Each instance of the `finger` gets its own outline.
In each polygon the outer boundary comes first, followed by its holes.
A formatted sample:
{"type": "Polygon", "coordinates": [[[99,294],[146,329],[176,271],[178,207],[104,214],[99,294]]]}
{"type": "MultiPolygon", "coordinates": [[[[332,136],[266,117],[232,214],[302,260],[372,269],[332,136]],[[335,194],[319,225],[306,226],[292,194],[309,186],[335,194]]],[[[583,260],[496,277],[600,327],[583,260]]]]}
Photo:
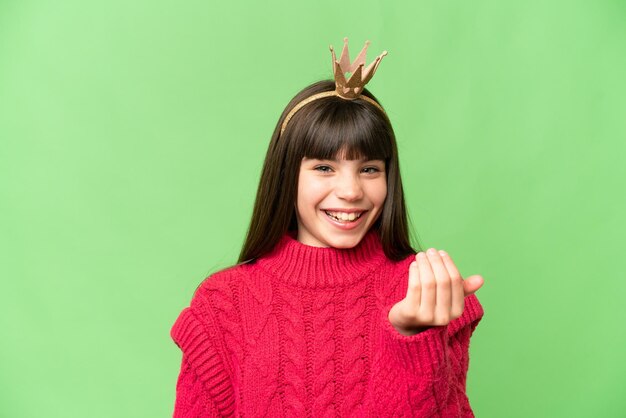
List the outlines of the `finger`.
{"type": "Polygon", "coordinates": [[[418,263],[415,259],[409,266],[408,284],[407,293],[405,299],[410,305],[412,309],[413,315],[417,310],[419,308],[421,296],[421,288],[419,272],[418,263]]]}
{"type": "Polygon", "coordinates": [[[434,312],[436,304],[436,280],[428,259],[424,252],[420,252],[417,257],[418,259],[418,266],[421,285],[421,297],[418,317],[423,325],[430,325],[434,318],[434,312]]]}
{"type": "Polygon", "coordinates": [[[432,248],[427,251],[428,258],[435,276],[436,286],[435,325],[445,325],[450,321],[451,301],[451,297],[450,278],[447,269],[444,265],[440,255],[436,249],[432,248]]]}
{"type": "Polygon", "coordinates": [[[483,286],[484,280],[482,276],[478,275],[474,275],[465,279],[463,283],[464,291],[466,296],[474,293],[483,286]]]}
{"type": "Polygon", "coordinates": [[[465,296],[463,284],[463,280],[459,272],[449,254],[442,250],[438,253],[440,253],[442,260],[450,276],[451,292],[451,311],[450,309],[451,319],[457,319],[462,315],[464,308],[464,298],[465,296]]]}

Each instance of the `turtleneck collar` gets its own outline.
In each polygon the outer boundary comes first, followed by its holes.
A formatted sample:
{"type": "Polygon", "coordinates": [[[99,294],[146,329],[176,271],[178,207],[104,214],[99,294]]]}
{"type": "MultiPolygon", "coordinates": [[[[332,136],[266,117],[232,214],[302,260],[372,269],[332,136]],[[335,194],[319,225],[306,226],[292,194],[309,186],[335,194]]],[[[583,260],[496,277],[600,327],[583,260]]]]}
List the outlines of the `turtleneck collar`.
{"type": "Polygon", "coordinates": [[[339,249],[331,247],[316,247],[303,244],[296,240],[293,231],[285,234],[270,253],[256,260],[259,267],[271,272],[282,281],[295,286],[315,288],[339,286],[347,285],[362,278],[386,259],[377,231],[370,230],[356,247],[348,249],[339,249]]]}

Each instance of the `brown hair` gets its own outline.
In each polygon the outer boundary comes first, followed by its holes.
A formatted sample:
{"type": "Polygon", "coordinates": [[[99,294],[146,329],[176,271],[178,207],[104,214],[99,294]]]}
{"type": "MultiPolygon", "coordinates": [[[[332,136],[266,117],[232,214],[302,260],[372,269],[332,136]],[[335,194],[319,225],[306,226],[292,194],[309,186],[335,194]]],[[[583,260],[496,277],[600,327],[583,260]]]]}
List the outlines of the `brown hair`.
{"type": "MultiPolygon", "coordinates": [[[[397,148],[393,129],[387,116],[373,105],[364,100],[347,100],[334,96],[314,100],[299,110],[289,122],[282,136],[280,132],[282,122],[291,109],[302,100],[314,94],[335,89],[334,81],[324,79],[303,89],[292,99],[283,112],[275,128],[266,156],[258,188],[251,221],[239,258],[239,262],[251,261],[271,251],[285,233],[296,230],[297,224],[294,204],[296,200],[299,169],[303,158],[334,159],[340,151],[345,152],[342,156],[348,160],[362,158],[384,160],[386,164],[387,194],[381,215],[371,227],[378,230],[385,255],[392,260],[400,260],[416,252],[410,245],[408,222],[399,168],[397,148]]],[[[364,89],[363,94],[377,101],[368,90],[364,89]]]]}

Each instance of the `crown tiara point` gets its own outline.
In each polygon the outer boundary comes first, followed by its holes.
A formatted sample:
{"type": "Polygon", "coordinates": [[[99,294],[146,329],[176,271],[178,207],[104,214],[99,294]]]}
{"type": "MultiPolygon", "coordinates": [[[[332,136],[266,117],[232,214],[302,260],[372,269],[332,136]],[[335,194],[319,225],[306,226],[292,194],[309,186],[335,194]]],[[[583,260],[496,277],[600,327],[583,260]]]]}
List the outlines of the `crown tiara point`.
{"type": "Polygon", "coordinates": [[[373,76],[383,56],[387,54],[387,51],[383,51],[383,53],[375,58],[369,66],[366,66],[366,52],[371,42],[367,39],[364,46],[356,58],[351,62],[348,50],[347,37],[343,39],[345,43],[339,60],[337,60],[333,52],[333,70],[335,81],[337,94],[344,99],[352,100],[358,98],[361,92],[373,76]],[[346,73],[351,74],[346,81],[346,73]]]}

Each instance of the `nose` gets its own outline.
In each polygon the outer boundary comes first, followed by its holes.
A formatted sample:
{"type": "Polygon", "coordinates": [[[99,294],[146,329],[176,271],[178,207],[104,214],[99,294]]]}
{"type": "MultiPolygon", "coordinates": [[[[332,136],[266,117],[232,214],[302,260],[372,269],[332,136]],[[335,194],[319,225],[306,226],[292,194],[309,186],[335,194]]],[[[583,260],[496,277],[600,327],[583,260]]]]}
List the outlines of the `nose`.
{"type": "Polygon", "coordinates": [[[351,201],[355,201],[361,199],[363,196],[363,191],[362,187],[358,178],[353,175],[346,174],[344,175],[338,176],[337,181],[335,185],[335,193],[337,197],[344,200],[351,201]]]}

